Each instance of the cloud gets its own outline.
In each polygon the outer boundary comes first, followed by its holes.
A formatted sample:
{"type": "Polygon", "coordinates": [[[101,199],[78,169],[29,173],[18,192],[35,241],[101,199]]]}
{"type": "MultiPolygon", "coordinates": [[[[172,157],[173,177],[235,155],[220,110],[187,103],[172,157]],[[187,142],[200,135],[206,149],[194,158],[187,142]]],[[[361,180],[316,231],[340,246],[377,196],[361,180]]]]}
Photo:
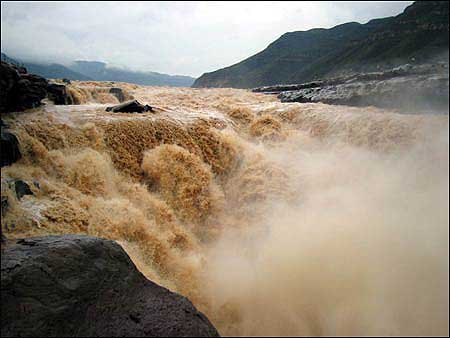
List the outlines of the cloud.
{"type": "Polygon", "coordinates": [[[2,33],[1,37],[2,51],[11,56],[39,62],[58,62],[67,64],[76,59],[97,60],[124,66],[133,69],[155,71],[165,73],[198,76],[204,73],[236,63],[260,51],[285,32],[322,27],[328,28],[338,24],[350,21],[366,22],[371,19],[399,14],[410,2],[288,2],[64,2],[2,2],[2,33]]]}

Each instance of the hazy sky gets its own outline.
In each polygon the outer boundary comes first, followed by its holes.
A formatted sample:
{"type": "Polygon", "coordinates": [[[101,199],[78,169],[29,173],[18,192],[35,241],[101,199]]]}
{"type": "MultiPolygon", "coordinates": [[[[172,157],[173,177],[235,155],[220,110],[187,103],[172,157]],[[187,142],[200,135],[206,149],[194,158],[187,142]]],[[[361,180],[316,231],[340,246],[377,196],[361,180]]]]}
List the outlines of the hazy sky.
{"type": "Polygon", "coordinates": [[[164,73],[196,76],[233,64],[262,50],[270,43],[286,32],[322,27],[327,28],[350,21],[365,23],[371,19],[399,14],[410,2],[208,2],[8,2],[2,1],[1,6],[1,50],[10,56],[40,62],[57,62],[67,64],[74,60],[96,60],[133,69],[155,71],[164,73]]]}

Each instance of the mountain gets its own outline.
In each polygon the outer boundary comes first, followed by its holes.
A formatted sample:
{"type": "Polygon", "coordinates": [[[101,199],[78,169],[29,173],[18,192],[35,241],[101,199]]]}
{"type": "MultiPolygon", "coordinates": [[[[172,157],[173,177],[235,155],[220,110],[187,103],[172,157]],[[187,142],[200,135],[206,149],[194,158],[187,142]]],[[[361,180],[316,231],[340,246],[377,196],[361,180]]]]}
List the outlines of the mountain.
{"type": "Polygon", "coordinates": [[[29,73],[36,74],[46,78],[52,79],[61,78],[66,78],[72,80],[77,80],[86,81],[93,80],[91,77],[81,74],[66,67],[60,64],[52,63],[54,64],[46,65],[31,63],[25,63],[25,67],[26,67],[29,73]]]}
{"type": "Polygon", "coordinates": [[[60,78],[65,78],[73,80],[92,80],[92,78],[88,76],[78,73],[60,64],[52,63],[54,64],[41,64],[26,62],[19,61],[15,59],[9,57],[5,54],[1,52],[1,60],[17,65],[20,65],[25,67],[30,74],[36,74],[49,79],[60,78]]]}
{"type": "Polygon", "coordinates": [[[420,63],[441,60],[448,61],[449,41],[449,1],[418,1],[409,6],[398,16],[372,20],[365,24],[351,22],[328,29],[315,29],[286,33],[272,43],[263,51],[236,64],[210,73],[206,73],[196,80],[193,87],[226,87],[247,88],[285,83],[286,84],[301,83],[317,79],[390,68],[407,63],[420,63]]]}
{"type": "Polygon", "coordinates": [[[7,55],[2,52],[1,55],[1,61],[7,62],[13,64],[17,66],[21,66],[22,64],[23,63],[19,62],[16,60],[7,56],[7,55]]]}
{"type": "Polygon", "coordinates": [[[75,61],[71,67],[74,70],[80,73],[91,77],[96,80],[103,81],[117,81],[133,83],[143,85],[165,86],[188,87],[192,85],[195,79],[188,76],[170,75],[153,72],[143,72],[127,70],[113,67],[109,67],[106,63],[95,61],[75,61]]]}
{"type": "Polygon", "coordinates": [[[21,61],[10,57],[1,52],[1,60],[17,65],[26,67],[29,73],[36,74],[49,79],[60,78],[65,78],[73,80],[82,80],[87,81],[91,80],[98,81],[116,81],[132,83],[143,85],[165,86],[186,87],[190,87],[194,82],[194,78],[187,76],[170,75],[153,72],[144,72],[132,71],[118,68],[110,67],[105,63],[96,61],[75,61],[69,66],[54,63],[52,64],[40,64],[21,61]]]}

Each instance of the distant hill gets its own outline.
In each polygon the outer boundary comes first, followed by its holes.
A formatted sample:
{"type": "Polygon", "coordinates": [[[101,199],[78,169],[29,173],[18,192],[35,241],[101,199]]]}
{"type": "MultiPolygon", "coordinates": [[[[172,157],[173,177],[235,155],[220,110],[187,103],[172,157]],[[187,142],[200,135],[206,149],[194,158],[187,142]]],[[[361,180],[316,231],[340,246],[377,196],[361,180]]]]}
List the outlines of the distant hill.
{"type": "Polygon", "coordinates": [[[60,64],[55,64],[55,63],[48,65],[44,65],[32,63],[25,63],[25,67],[26,67],[29,73],[36,74],[44,77],[53,79],[62,78],[66,78],[72,80],[80,80],[85,81],[94,80],[91,77],[81,74],[66,67],[60,64]]]}
{"type": "Polygon", "coordinates": [[[23,62],[12,58],[1,52],[1,60],[17,65],[20,65],[26,67],[29,73],[36,74],[46,78],[52,79],[57,78],[65,78],[73,80],[92,80],[92,78],[88,76],[78,73],[60,64],[52,63],[54,64],[39,64],[27,62],[23,62]]]}
{"type": "Polygon", "coordinates": [[[126,70],[118,68],[108,67],[106,63],[95,61],[75,61],[69,66],[54,63],[52,64],[41,64],[26,62],[12,58],[1,52],[1,60],[26,67],[29,73],[37,74],[46,78],[65,78],[73,80],[82,80],[87,81],[91,80],[98,81],[116,81],[132,83],[143,85],[168,86],[185,87],[190,87],[193,83],[195,79],[187,76],[175,76],[153,72],[141,72],[126,70]]]}
{"type": "Polygon", "coordinates": [[[153,72],[144,72],[132,71],[119,68],[109,67],[106,63],[95,61],[75,61],[71,67],[74,70],[82,74],[87,75],[96,80],[109,81],[117,81],[133,83],[143,85],[167,86],[186,87],[190,87],[193,83],[195,79],[191,77],[187,76],[170,75],[153,72]]]}
{"type": "Polygon", "coordinates": [[[13,64],[17,66],[19,66],[23,65],[23,64],[14,59],[7,56],[6,54],[2,53],[1,54],[1,61],[7,62],[13,64]]]}
{"type": "Polygon", "coordinates": [[[417,1],[398,16],[372,20],[364,25],[354,22],[339,25],[330,29],[316,29],[286,33],[261,52],[237,64],[210,73],[206,73],[196,80],[193,87],[226,87],[247,88],[285,83],[285,84],[298,83],[357,72],[391,68],[406,63],[417,63],[440,60],[448,60],[449,42],[449,1],[417,1]]]}

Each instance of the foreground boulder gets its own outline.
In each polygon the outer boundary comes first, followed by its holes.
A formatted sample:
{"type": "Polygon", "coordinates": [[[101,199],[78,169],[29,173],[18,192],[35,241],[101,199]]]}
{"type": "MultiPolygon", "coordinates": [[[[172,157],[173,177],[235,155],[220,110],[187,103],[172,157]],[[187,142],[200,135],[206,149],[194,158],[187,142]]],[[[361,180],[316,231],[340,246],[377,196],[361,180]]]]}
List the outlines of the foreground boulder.
{"type": "Polygon", "coordinates": [[[152,113],[153,109],[152,107],[148,105],[144,105],[140,104],[137,100],[133,100],[115,106],[107,107],[105,111],[112,112],[137,113],[150,112],[152,113]]]}
{"type": "Polygon", "coordinates": [[[363,73],[337,78],[322,80],[301,84],[271,86],[256,88],[252,91],[277,94],[281,102],[300,102],[304,103],[315,102],[356,106],[375,106],[385,108],[394,108],[412,112],[420,110],[448,111],[449,99],[449,82],[448,63],[417,65],[405,65],[385,72],[363,73]]]}
{"type": "Polygon", "coordinates": [[[17,67],[9,63],[1,61],[0,70],[0,113],[22,111],[26,109],[37,107],[41,105],[41,100],[47,96],[47,80],[39,76],[32,74],[28,74],[23,67],[17,67]]]}
{"type": "Polygon", "coordinates": [[[98,336],[103,337],[120,336],[124,337],[179,336],[218,336],[218,332],[203,314],[197,311],[189,300],[148,280],[140,273],[122,248],[114,241],[79,235],[63,235],[11,240],[2,245],[1,264],[1,297],[2,301],[1,336],[50,336],[67,337],[84,336],[89,337],[98,336]]]}

